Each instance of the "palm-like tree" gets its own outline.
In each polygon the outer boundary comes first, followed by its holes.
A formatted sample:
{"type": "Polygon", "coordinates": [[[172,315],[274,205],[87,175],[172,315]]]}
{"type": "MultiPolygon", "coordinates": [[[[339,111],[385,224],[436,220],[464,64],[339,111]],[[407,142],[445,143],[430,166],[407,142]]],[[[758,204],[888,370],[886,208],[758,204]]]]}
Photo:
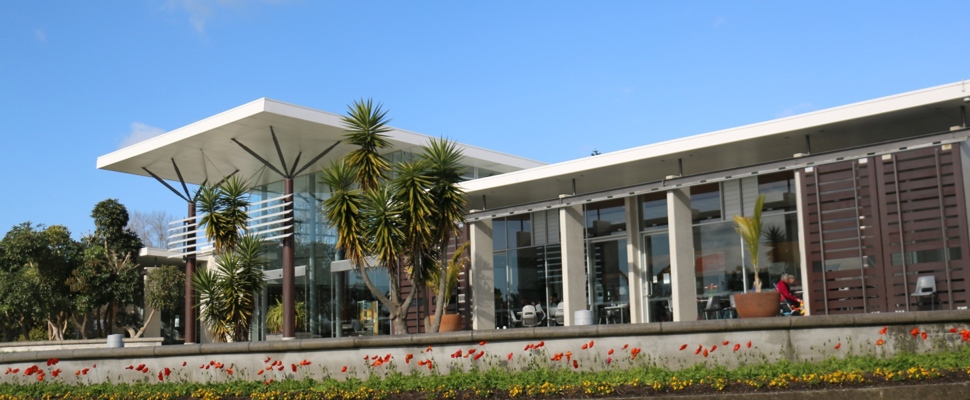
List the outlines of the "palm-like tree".
{"type": "Polygon", "coordinates": [[[387,175],[393,170],[379,151],[389,145],[385,137],[386,112],[369,100],[354,102],[343,119],[347,132],[345,140],[360,147],[324,169],[321,182],[331,187],[332,194],[323,204],[324,215],[338,234],[337,246],[357,269],[368,289],[389,311],[395,335],[406,333],[405,316],[416,291],[412,290],[403,300],[399,294],[398,272],[409,269],[414,285],[424,285],[426,276],[423,265],[437,265],[434,260],[443,260],[448,239],[456,232],[463,217],[464,200],[459,187],[461,153],[455,145],[444,140],[432,140],[423,150],[417,161],[396,163],[393,167],[394,180],[389,181],[387,175]],[[368,256],[374,257],[379,265],[390,274],[390,292],[386,296],[372,284],[366,272],[368,256]]]}
{"type": "Polygon", "coordinates": [[[240,232],[245,231],[248,218],[245,209],[248,205],[246,198],[250,187],[240,178],[236,176],[232,176],[219,186],[204,186],[199,189],[198,203],[200,212],[204,214],[199,223],[203,228],[207,237],[212,241],[216,252],[221,253],[230,251],[236,247],[241,236],[240,232]]]}
{"type": "Polygon", "coordinates": [[[741,237],[750,256],[754,273],[753,285],[756,292],[760,292],[762,284],[759,275],[759,247],[761,239],[763,226],[761,217],[763,206],[765,199],[765,195],[761,194],[756,200],[752,216],[748,217],[744,217],[735,215],[734,220],[736,226],[736,230],[741,237]]]}
{"type": "Polygon", "coordinates": [[[385,133],[391,130],[385,126],[389,120],[386,116],[387,111],[382,109],[382,104],[374,105],[371,99],[353,102],[348,108],[348,115],[341,117],[346,131],[345,138],[347,142],[359,148],[345,155],[345,161],[356,168],[356,180],[365,191],[375,188],[385,180],[390,169],[388,161],[380,155],[379,151],[390,146],[385,133]]]}
{"type": "Polygon", "coordinates": [[[253,235],[246,235],[239,240],[237,250],[221,253],[217,258],[215,271],[204,269],[197,271],[193,277],[193,282],[199,292],[199,304],[202,320],[207,322],[211,335],[219,341],[228,342],[242,341],[247,338],[255,304],[255,293],[261,290],[264,282],[259,265],[262,248],[261,240],[253,235]]]}
{"type": "MultiPolygon", "coordinates": [[[[437,260],[446,260],[447,247],[450,238],[459,236],[460,226],[464,219],[466,202],[463,196],[463,192],[458,185],[462,180],[461,152],[454,143],[442,139],[438,140],[432,139],[428,145],[423,147],[423,152],[420,157],[420,161],[425,164],[432,183],[431,189],[427,192],[432,209],[429,220],[433,224],[432,228],[435,235],[436,256],[437,260]]],[[[440,279],[437,294],[434,322],[431,327],[431,332],[437,332],[446,301],[445,295],[448,291],[446,287],[448,279],[440,279]]],[[[446,274],[447,262],[440,262],[441,274],[446,274]]]]}
{"type": "Polygon", "coordinates": [[[199,221],[217,253],[216,270],[199,269],[192,278],[199,295],[200,317],[208,326],[211,335],[218,341],[233,342],[248,339],[250,322],[255,308],[255,293],[262,289],[264,282],[260,264],[262,252],[262,241],[254,235],[244,235],[248,218],[246,211],[249,188],[240,178],[233,176],[220,185],[200,188],[199,199],[200,211],[206,214],[199,221]]]}

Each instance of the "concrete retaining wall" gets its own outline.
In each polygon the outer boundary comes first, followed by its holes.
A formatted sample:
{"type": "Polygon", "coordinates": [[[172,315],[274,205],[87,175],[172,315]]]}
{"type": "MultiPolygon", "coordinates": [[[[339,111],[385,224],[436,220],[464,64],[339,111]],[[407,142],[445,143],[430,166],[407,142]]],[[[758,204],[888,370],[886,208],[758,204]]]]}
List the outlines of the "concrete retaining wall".
{"type": "Polygon", "coordinates": [[[26,376],[22,372],[34,364],[47,373],[45,380],[86,383],[104,382],[158,381],[158,372],[170,371],[165,380],[186,381],[285,379],[366,376],[372,372],[381,375],[392,369],[405,372],[435,370],[440,373],[471,368],[494,366],[516,369],[544,366],[574,369],[591,370],[622,367],[647,362],[678,369],[701,363],[732,366],[742,363],[815,360],[864,354],[890,355],[901,350],[923,352],[966,345],[950,328],[969,329],[970,310],[932,312],[697,321],[685,322],[495,330],[397,336],[358,337],[244,343],[36,351],[0,354],[0,371],[11,371],[0,377],[1,382],[28,382],[36,380],[36,376],[26,376]],[[464,356],[470,351],[483,355],[478,359],[464,356]],[[52,357],[59,360],[55,366],[45,366],[52,357]],[[375,357],[383,359],[381,365],[373,367],[375,357]],[[61,369],[59,377],[53,379],[51,371],[61,369]],[[450,357],[460,349],[462,358],[450,357]],[[914,327],[919,331],[915,338],[910,334],[914,327]],[[886,334],[879,334],[882,327],[888,327],[886,334]],[[553,360],[558,353],[564,353],[560,360],[553,360]],[[526,350],[542,343],[540,349],[526,350]],[[298,365],[306,359],[310,365],[298,365]]]}
{"type": "MultiPolygon", "coordinates": [[[[84,349],[94,349],[107,347],[107,339],[91,339],[89,340],[40,341],[22,342],[0,342],[0,353],[32,351],[67,350],[84,349]]],[[[126,338],[123,342],[126,347],[140,347],[161,346],[164,338],[136,338],[134,339],[126,338]]]]}

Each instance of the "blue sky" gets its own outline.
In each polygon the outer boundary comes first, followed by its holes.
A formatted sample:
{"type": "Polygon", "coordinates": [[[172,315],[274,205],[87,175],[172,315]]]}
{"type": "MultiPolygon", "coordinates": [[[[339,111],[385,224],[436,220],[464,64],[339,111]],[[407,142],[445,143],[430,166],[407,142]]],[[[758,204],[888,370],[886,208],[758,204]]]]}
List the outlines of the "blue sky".
{"type": "Polygon", "coordinates": [[[0,235],[21,222],[66,225],[77,237],[93,229],[89,211],[102,199],[117,198],[132,211],[165,211],[182,218],[185,204],[153,179],[95,169],[96,158],[120,148],[124,143],[169,131],[264,96],[340,114],[353,99],[372,98],[385,104],[396,127],[552,163],[588,156],[595,149],[604,153],[953,82],[970,77],[965,25],[960,18],[966,2],[832,1],[811,2],[753,1],[656,2],[644,1],[448,1],[172,0],[34,1],[0,0],[0,114],[2,118],[0,235]]]}

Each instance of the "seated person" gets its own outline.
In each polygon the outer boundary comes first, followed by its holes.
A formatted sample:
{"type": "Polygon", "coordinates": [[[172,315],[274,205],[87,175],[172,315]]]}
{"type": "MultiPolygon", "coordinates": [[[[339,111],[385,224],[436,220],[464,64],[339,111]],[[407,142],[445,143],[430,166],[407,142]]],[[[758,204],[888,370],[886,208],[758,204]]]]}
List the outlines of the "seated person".
{"type": "Polygon", "coordinates": [[[786,273],[782,275],[780,280],[776,285],[776,289],[779,294],[781,303],[786,304],[792,315],[801,315],[801,300],[792,294],[790,288],[795,282],[794,276],[786,273]]]}

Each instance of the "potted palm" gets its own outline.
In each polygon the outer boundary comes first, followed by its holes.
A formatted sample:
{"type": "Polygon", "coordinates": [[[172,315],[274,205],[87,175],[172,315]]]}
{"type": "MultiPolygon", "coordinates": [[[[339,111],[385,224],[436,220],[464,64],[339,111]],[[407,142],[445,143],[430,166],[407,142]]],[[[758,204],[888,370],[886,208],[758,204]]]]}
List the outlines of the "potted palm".
{"type": "MultiPolygon", "coordinates": [[[[444,275],[445,283],[443,293],[436,293],[443,305],[443,312],[438,332],[457,331],[462,330],[463,326],[461,315],[447,313],[448,306],[454,292],[457,288],[459,275],[461,271],[467,264],[469,260],[465,253],[471,242],[466,242],[459,246],[452,256],[444,275]]],[[[440,281],[442,277],[441,268],[430,268],[427,282],[427,286],[436,291],[440,288],[440,281]]],[[[434,316],[430,316],[429,322],[433,322],[434,316]]]]}
{"type": "Polygon", "coordinates": [[[735,306],[739,317],[743,318],[766,317],[777,316],[780,308],[780,302],[777,292],[761,292],[762,283],[760,279],[759,258],[759,250],[763,227],[761,216],[765,197],[762,193],[756,200],[752,215],[748,217],[734,216],[735,226],[744,243],[745,249],[751,260],[753,272],[753,292],[748,292],[741,294],[734,294],[735,306]]]}

